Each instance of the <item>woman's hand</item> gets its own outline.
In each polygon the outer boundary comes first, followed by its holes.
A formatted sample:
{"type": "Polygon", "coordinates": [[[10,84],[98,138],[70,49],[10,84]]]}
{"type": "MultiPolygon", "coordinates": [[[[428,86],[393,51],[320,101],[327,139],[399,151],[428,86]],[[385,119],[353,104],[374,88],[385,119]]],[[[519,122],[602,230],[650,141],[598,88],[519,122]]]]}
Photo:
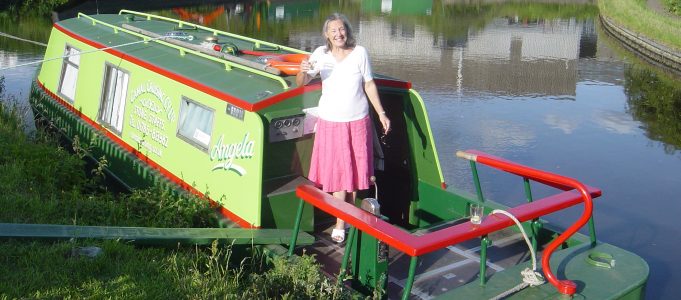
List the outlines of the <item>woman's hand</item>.
{"type": "Polygon", "coordinates": [[[389,133],[391,129],[390,125],[390,121],[385,112],[381,112],[380,114],[379,112],[379,119],[383,127],[384,132],[382,133],[387,134],[389,133]]]}
{"type": "Polygon", "coordinates": [[[306,60],[302,60],[300,66],[300,71],[306,73],[307,73],[312,70],[313,70],[314,66],[310,61],[306,60]]]}
{"type": "Polygon", "coordinates": [[[296,76],[296,82],[298,86],[306,85],[308,83],[312,80],[312,76],[309,76],[309,71],[313,69],[314,65],[307,60],[303,60],[300,64],[300,71],[296,76]]]}

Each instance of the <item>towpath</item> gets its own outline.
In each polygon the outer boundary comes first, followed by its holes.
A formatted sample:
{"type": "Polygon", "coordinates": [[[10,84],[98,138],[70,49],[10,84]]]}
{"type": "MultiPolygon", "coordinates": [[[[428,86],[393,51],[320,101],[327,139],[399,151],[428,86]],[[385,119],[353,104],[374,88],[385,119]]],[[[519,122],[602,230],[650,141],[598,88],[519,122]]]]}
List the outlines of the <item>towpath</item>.
{"type": "Polygon", "coordinates": [[[661,15],[672,18],[681,18],[681,16],[676,15],[668,11],[667,7],[664,5],[663,0],[647,0],[647,7],[654,12],[655,12],[661,15]]]}

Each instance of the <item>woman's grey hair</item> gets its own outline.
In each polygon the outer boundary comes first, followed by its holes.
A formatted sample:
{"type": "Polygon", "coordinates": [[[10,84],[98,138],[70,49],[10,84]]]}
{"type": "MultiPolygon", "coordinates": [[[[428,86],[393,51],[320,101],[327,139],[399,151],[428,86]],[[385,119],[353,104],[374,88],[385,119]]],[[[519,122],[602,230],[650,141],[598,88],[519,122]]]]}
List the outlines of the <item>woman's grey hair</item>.
{"type": "Polygon", "coordinates": [[[326,33],[328,28],[328,25],[331,21],[340,20],[342,21],[346,31],[346,47],[352,48],[356,46],[356,41],[352,32],[352,28],[347,18],[342,14],[338,13],[334,13],[327,18],[323,26],[323,30],[322,35],[326,41],[326,52],[331,51],[332,47],[331,41],[326,37],[326,33]]]}

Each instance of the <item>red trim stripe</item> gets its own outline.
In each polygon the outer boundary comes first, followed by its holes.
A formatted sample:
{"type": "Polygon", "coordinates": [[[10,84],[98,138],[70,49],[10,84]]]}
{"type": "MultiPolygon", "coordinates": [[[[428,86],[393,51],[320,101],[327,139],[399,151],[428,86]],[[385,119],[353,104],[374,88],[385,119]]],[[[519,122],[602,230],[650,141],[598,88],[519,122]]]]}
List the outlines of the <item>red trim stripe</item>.
{"type": "Polygon", "coordinates": [[[201,198],[209,201],[214,206],[219,206],[222,214],[243,228],[259,228],[258,226],[254,226],[249,223],[232,212],[228,210],[193,187],[192,185],[188,184],[178,177],[149,158],[133,147],[128,144],[117,136],[113,134],[105,128],[76,109],[69,103],[57,95],[47,89],[37,78],[36,82],[41,89],[54,100],[61,105],[90,125],[127,151],[131,153],[150,166],[155,169],[168,179],[184,189],[201,198]]]}
{"type": "Polygon", "coordinates": [[[407,89],[411,89],[412,85],[411,83],[412,82],[389,79],[375,79],[376,83],[378,86],[389,87],[407,89]]]}
{"type": "MultiPolygon", "coordinates": [[[[180,83],[191,87],[227,102],[243,108],[249,111],[254,111],[253,104],[198,82],[168,70],[164,69],[145,61],[130,55],[126,54],[115,49],[102,50],[123,59],[154,72],[167,77],[180,83]]],[[[54,27],[65,34],[79,41],[98,49],[110,47],[91,40],[77,34],[55,23],[54,27]]]]}
{"type": "Polygon", "coordinates": [[[265,99],[259,102],[254,105],[254,110],[258,111],[265,108],[285,100],[291,98],[313,91],[321,89],[321,81],[316,83],[302,86],[273,96],[265,99]]]}
{"type": "MultiPolygon", "coordinates": [[[[290,98],[292,98],[303,94],[321,89],[321,81],[300,87],[295,88],[280,94],[278,94],[254,104],[253,109],[254,111],[258,111],[265,108],[290,98]]],[[[396,80],[382,79],[375,79],[377,85],[383,87],[391,87],[396,88],[411,89],[411,82],[400,81],[396,80]]]]}

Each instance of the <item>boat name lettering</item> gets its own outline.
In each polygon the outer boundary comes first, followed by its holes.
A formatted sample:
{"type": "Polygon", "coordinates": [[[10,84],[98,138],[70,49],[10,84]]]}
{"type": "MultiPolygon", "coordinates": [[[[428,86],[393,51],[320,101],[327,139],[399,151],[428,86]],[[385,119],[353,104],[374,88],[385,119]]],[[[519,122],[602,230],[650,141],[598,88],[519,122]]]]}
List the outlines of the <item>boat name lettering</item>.
{"type": "Polygon", "coordinates": [[[234,159],[246,159],[254,157],[254,141],[249,139],[249,133],[246,133],[241,142],[229,144],[224,144],[224,135],[222,135],[218,141],[213,147],[210,152],[210,160],[220,162],[213,167],[213,171],[220,169],[229,170],[233,171],[239,175],[242,176],[246,174],[246,170],[242,167],[234,163],[234,159]]]}

